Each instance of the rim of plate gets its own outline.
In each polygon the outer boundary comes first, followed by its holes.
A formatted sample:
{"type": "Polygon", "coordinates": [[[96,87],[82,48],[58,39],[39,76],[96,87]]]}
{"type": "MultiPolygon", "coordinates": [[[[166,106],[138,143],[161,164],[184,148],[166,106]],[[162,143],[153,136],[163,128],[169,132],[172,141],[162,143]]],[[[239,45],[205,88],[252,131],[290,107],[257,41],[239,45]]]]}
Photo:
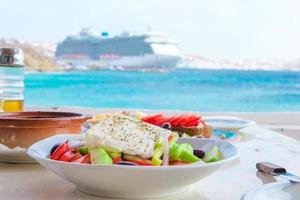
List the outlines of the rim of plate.
{"type": "Polygon", "coordinates": [[[292,184],[292,183],[288,181],[286,182],[277,182],[265,184],[258,186],[253,189],[248,191],[242,196],[242,200],[253,200],[254,195],[258,194],[261,191],[269,190],[270,188],[277,187],[281,185],[284,186],[288,186],[292,184]]]}
{"type": "Polygon", "coordinates": [[[220,128],[224,127],[229,128],[243,128],[256,125],[256,122],[252,120],[249,120],[233,116],[208,116],[203,118],[209,125],[209,121],[216,121],[214,122],[219,123],[222,125],[216,125],[218,126],[211,125],[215,128],[220,128]],[[230,123],[230,121],[235,122],[239,122],[235,124],[230,123]],[[223,124],[221,124],[222,122],[223,124]]]}

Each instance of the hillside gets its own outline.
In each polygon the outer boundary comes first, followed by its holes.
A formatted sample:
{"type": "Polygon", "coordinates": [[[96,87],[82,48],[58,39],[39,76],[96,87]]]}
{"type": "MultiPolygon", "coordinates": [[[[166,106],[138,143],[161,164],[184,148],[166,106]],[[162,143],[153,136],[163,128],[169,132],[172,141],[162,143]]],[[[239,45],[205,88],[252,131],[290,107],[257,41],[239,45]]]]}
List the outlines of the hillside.
{"type": "Polygon", "coordinates": [[[248,70],[265,70],[290,71],[288,70],[296,71],[300,71],[300,59],[272,59],[256,60],[236,59],[214,58],[196,55],[185,55],[183,57],[178,65],[179,68],[183,68],[204,69],[225,69],[248,70]]]}
{"type": "MultiPolygon", "coordinates": [[[[177,67],[181,68],[204,69],[226,69],[249,70],[281,70],[285,71],[287,70],[300,71],[300,59],[291,59],[287,60],[281,59],[259,60],[231,59],[217,58],[213,58],[197,55],[183,55],[180,60],[177,67]]],[[[25,67],[27,71],[59,71],[70,70],[56,65],[54,59],[55,45],[43,42],[24,42],[19,40],[11,39],[0,39],[0,47],[17,47],[23,49],[25,56],[25,67]]],[[[87,69],[93,70],[99,68],[99,66],[94,67],[90,65],[87,69]]]]}
{"type": "Polygon", "coordinates": [[[23,49],[25,58],[25,69],[28,71],[60,71],[61,69],[55,65],[54,58],[54,54],[55,46],[53,45],[38,43],[31,43],[8,39],[0,39],[0,47],[17,47],[23,49]]]}

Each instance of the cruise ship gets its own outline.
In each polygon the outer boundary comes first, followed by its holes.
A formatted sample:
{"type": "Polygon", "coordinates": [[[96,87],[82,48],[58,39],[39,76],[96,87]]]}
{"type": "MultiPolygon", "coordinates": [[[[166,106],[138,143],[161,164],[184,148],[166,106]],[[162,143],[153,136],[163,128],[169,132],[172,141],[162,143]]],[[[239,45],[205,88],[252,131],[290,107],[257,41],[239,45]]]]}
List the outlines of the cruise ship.
{"type": "Polygon", "coordinates": [[[167,70],[175,68],[180,58],[180,53],[177,42],[165,34],[152,32],[148,32],[143,34],[134,34],[126,31],[115,37],[109,37],[107,32],[104,32],[98,35],[88,29],[82,29],[78,35],[74,36],[69,36],[64,40],[58,44],[55,55],[57,64],[74,69],[108,68],[125,69],[134,69],[154,70],[156,69],[167,70]]]}

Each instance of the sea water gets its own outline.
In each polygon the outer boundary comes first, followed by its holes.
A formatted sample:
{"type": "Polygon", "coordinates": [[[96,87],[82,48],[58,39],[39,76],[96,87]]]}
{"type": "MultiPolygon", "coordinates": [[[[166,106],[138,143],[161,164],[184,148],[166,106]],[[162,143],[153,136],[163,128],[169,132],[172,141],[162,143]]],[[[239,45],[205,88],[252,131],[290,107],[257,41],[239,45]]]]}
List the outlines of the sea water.
{"type": "Polygon", "coordinates": [[[133,108],[156,109],[167,109],[199,111],[232,111],[255,112],[280,111],[300,111],[300,72],[284,71],[250,71],[228,70],[191,70],[179,69],[179,70],[162,73],[148,72],[104,71],[71,72],[57,73],[40,73],[26,74],[25,82],[26,86],[25,92],[26,105],[57,106],[75,106],[108,108],[133,108]]]}

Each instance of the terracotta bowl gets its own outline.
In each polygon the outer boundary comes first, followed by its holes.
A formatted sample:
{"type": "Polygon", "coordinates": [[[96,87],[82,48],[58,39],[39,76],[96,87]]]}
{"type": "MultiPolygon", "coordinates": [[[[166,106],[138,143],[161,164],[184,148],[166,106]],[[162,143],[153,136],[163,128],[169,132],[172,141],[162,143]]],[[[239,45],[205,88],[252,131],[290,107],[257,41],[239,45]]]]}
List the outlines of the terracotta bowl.
{"type": "Polygon", "coordinates": [[[80,127],[82,123],[91,118],[91,116],[89,116],[77,113],[59,112],[35,112],[20,112],[4,113],[0,113],[0,143],[10,148],[19,147],[27,148],[34,143],[38,141],[53,135],[65,133],[72,134],[76,134],[80,133],[80,127]]]}

